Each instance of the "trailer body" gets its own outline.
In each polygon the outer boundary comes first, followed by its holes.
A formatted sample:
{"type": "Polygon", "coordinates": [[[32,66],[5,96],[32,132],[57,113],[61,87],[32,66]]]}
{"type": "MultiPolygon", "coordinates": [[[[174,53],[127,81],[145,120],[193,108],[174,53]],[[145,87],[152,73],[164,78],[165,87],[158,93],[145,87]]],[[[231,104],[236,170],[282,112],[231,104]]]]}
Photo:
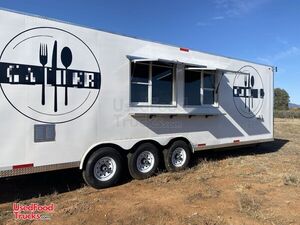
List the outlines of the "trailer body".
{"type": "Polygon", "coordinates": [[[0,177],[5,177],[66,168],[78,167],[84,170],[85,163],[92,152],[102,146],[117,147],[120,151],[129,152],[140,143],[149,141],[163,148],[175,140],[185,140],[190,146],[192,151],[259,143],[273,140],[273,67],[241,60],[206,53],[120,35],[35,16],[22,14],[0,9],[0,83],[1,87],[0,96],[0,177]],[[142,72],[151,74],[148,80],[142,72]]]}

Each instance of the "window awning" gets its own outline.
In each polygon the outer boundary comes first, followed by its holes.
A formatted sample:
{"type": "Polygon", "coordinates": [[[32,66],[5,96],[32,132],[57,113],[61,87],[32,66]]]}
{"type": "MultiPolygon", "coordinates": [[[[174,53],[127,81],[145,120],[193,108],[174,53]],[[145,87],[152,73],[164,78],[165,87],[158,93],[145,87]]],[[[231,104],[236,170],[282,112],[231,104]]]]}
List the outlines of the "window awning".
{"type": "Polygon", "coordinates": [[[163,59],[159,58],[147,58],[132,56],[127,56],[127,57],[132,63],[143,62],[151,62],[155,61],[158,62],[158,61],[160,62],[171,63],[175,64],[182,63],[176,60],[163,59]]]}
{"type": "Polygon", "coordinates": [[[202,67],[187,67],[185,68],[186,70],[195,71],[210,70],[210,69],[205,66],[200,66],[202,67]]]}
{"type": "Polygon", "coordinates": [[[219,71],[225,73],[227,72],[230,73],[240,74],[249,75],[249,73],[239,71],[223,69],[218,68],[214,67],[209,67],[205,65],[200,65],[178,61],[179,60],[174,60],[158,58],[147,58],[135,56],[127,56],[127,57],[132,63],[143,62],[154,62],[152,61],[169,63],[178,64],[183,64],[189,67],[184,68],[187,70],[194,71],[204,71],[202,70],[209,71],[219,71]]]}
{"type": "Polygon", "coordinates": [[[238,74],[242,74],[249,75],[249,73],[239,71],[229,70],[216,68],[208,67],[188,67],[184,69],[187,69],[185,70],[198,71],[219,71],[224,73],[225,72],[238,74]]]}
{"type": "Polygon", "coordinates": [[[155,58],[151,59],[133,59],[130,61],[134,63],[141,62],[146,62],[155,61],[159,61],[159,59],[155,58]]]}
{"type": "Polygon", "coordinates": [[[228,72],[229,73],[241,74],[248,75],[251,73],[248,73],[240,71],[229,70],[223,69],[217,69],[217,70],[222,72],[224,73],[228,72]]]}
{"type": "Polygon", "coordinates": [[[204,65],[202,65],[196,64],[183,62],[178,60],[174,60],[161,58],[147,58],[143,57],[133,56],[128,55],[127,57],[132,63],[143,62],[154,62],[152,61],[169,63],[178,64],[189,65],[191,67],[195,68],[199,68],[203,69],[208,67],[204,65]]]}

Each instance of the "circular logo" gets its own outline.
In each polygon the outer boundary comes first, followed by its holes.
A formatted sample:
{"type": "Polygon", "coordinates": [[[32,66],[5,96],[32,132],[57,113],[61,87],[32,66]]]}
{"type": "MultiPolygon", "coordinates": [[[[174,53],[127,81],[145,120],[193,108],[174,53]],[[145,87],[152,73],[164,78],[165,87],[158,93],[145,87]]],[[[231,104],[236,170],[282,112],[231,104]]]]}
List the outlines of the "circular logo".
{"type": "Polygon", "coordinates": [[[260,111],[263,104],[265,94],[263,84],[262,78],[258,72],[254,67],[248,65],[243,67],[242,67],[236,75],[234,80],[233,89],[233,98],[235,107],[242,116],[247,118],[251,118],[257,115],[260,111]]]}
{"type": "Polygon", "coordinates": [[[63,123],[71,121],[78,118],[86,113],[95,103],[99,95],[101,83],[101,74],[99,64],[91,48],[78,37],[67,31],[58,28],[48,27],[39,27],[27,30],[15,36],[5,47],[0,56],[0,86],[3,93],[10,104],[19,112],[25,116],[38,122],[51,123],[63,123]]]}

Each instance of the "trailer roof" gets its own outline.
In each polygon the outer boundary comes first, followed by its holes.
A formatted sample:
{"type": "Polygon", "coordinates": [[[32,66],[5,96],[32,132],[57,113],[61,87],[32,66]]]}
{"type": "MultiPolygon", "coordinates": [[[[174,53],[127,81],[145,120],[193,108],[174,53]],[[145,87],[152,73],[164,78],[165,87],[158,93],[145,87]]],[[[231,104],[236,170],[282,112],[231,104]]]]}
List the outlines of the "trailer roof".
{"type": "MultiPolygon", "coordinates": [[[[27,13],[1,7],[0,6],[0,10],[6,11],[19,14],[23,14],[23,15],[35,17],[44,19],[57,22],[63,23],[75,26],[77,26],[90,29],[99,31],[116,35],[118,35],[126,37],[135,39],[140,40],[166,45],[172,47],[180,48],[180,46],[160,42],[137,37],[110,31],[101,29],[95,27],[78,24],[53,18],[46,17],[44,16],[38,15],[31,13],[27,13]]],[[[204,53],[216,56],[224,57],[225,58],[247,62],[260,65],[274,68],[276,66],[260,63],[258,63],[253,61],[242,59],[232,57],[221,55],[216,54],[209,52],[204,51],[196,50],[189,48],[188,47],[189,50],[197,52],[204,53]]]]}

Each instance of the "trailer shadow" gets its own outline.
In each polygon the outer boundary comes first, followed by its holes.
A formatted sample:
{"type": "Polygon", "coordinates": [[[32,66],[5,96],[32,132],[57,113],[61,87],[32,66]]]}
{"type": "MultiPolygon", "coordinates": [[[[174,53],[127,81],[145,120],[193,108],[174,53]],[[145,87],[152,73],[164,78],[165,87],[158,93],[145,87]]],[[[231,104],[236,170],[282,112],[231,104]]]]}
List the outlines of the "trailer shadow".
{"type": "Polygon", "coordinates": [[[232,147],[213,150],[207,150],[196,152],[191,163],[191,166],[195,166],[199,163],[199,159],[205,159],[211,161],[217,161],[222,160],[227,158],[231,158],[250,155],[256,155],[272,153],[279,151],[283,146],[289,142],[289,140],[283,139],[279,139],[275,138],[273,142],[264,143],[253,145],[245,146],[241,146],[232,148],[232,147]]]}
{"type": "Polygon", "coordinates": [[[26,175],[17,177],[5,178],[0,180],[0,204],[14,201],[29,200],[27,199],[42,197],[47,195],[64,193],[78,189],[84,186],[84,182],[78,169],[69,169],[57,171],[26,175]]]}
{"type": "MultiPolygon", "coordinates": [[[[32,198],[36,198],[54,194],[61,194],[79,189],[85,186],[84,182],[81,176],[81,172],[77,169],[69,169],[67,170],[63,170],[17,177],[12,178],[0,179],[0,203],[8,203],[10,202],[28,200],[32,198]]],[[[216,161],[232,157],[237,157],[249,155],[266,154],[279,151],[288,141],[283,139],[275,139],[274,142],[260,144],[259,146],[245,147],[234,149],[223,149],[216,151],[209,150],[205,151],[197,152],[190,165],[194,166],[198,164],[200,160],[204,158],[208,160],[216,161]]],[[[119,185],[123,185],[130,182],[132,180],[125,170],[126,175],[122,179],[119,185]]]]}

